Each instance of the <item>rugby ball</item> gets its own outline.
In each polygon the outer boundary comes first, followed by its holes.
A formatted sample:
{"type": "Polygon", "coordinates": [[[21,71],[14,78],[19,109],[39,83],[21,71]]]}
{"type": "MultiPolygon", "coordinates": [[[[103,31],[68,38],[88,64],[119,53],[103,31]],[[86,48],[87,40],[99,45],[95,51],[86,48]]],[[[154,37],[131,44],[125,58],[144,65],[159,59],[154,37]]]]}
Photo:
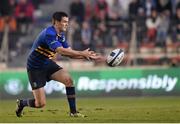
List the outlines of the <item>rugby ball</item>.
{"type": "Polygon", "coordinates": [[[124,51],[121,49],[115,49],[107,56],[106,60],[107,64],[112,67],[117,66],[120,64],[124,57],[124,51]]]}

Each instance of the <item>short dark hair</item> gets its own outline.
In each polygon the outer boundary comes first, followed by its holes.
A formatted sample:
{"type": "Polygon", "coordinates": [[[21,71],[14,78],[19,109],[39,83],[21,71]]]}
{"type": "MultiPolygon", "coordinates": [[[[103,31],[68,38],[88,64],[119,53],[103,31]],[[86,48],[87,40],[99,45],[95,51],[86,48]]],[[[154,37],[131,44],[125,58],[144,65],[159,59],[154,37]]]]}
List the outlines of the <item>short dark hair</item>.
{"type": "Polygon", "coordinates": [[[62,18],[64,17],[68,17],[67,13],[63,12],[59,12],[61,11],[53,13],[52,19],[54,20],[61,21],[62,18]]]}

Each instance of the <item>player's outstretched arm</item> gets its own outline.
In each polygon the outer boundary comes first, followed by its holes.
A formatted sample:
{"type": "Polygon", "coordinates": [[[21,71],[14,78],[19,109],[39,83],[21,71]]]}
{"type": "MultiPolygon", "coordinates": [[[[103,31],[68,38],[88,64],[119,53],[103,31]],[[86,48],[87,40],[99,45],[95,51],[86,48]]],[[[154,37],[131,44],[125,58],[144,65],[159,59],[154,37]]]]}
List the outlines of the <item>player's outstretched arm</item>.
{"type": "Polygon", "coordinates": [[[85,59],[90,60],[90,55],[91,57],[93,53],[94,55],[94,51],[90,51],[90,49],[89,48],[85,50],[81,51],[74,50],[70,48],[68,48],[58,47],[56,50],[56,52],[64,56],[67,56],[74,59],[85,59]]]}

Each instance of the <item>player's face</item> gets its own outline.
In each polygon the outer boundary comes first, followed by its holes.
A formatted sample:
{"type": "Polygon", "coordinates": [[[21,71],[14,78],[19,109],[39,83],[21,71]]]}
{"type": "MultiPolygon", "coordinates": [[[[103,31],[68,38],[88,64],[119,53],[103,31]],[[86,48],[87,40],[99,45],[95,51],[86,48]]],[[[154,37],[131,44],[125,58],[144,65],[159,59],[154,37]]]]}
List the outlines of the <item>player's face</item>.
{"type": "Polygon", "coordinates": [[[68,17],[63,17],[61,21],[58,22],[58,26],[57,24],[59,30],[65,32],[67,31],[68,25],[69,20],[68,17]]]}

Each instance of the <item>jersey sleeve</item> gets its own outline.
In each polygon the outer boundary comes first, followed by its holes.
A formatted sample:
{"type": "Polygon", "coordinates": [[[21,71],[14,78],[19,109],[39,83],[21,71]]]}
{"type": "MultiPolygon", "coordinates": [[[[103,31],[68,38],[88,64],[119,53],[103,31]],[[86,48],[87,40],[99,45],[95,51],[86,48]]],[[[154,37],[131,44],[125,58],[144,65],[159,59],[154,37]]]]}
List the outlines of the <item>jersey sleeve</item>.
{"type": "Polygon", "coordinates": [[[62,46],[65,48],[68,48],[69,46],[67,41],[65,40],[66,41],[62,42],[62,46]]]}
{"type": "Polygon", "coordinates": [[[64,34],[61,34],[61,37],[59,39],[62,44],[62,45],[64,48],[68,48],[69,46],[66,38],[64,34]]]}
{"type": "Polygon", "coordinates": [[[50,49],[54,51],[56,50],[56,48],[63,46],[57,39],[56,41],[56,37],[52,35],[47,35],[46,38],[46,42],[50,49]]]}

